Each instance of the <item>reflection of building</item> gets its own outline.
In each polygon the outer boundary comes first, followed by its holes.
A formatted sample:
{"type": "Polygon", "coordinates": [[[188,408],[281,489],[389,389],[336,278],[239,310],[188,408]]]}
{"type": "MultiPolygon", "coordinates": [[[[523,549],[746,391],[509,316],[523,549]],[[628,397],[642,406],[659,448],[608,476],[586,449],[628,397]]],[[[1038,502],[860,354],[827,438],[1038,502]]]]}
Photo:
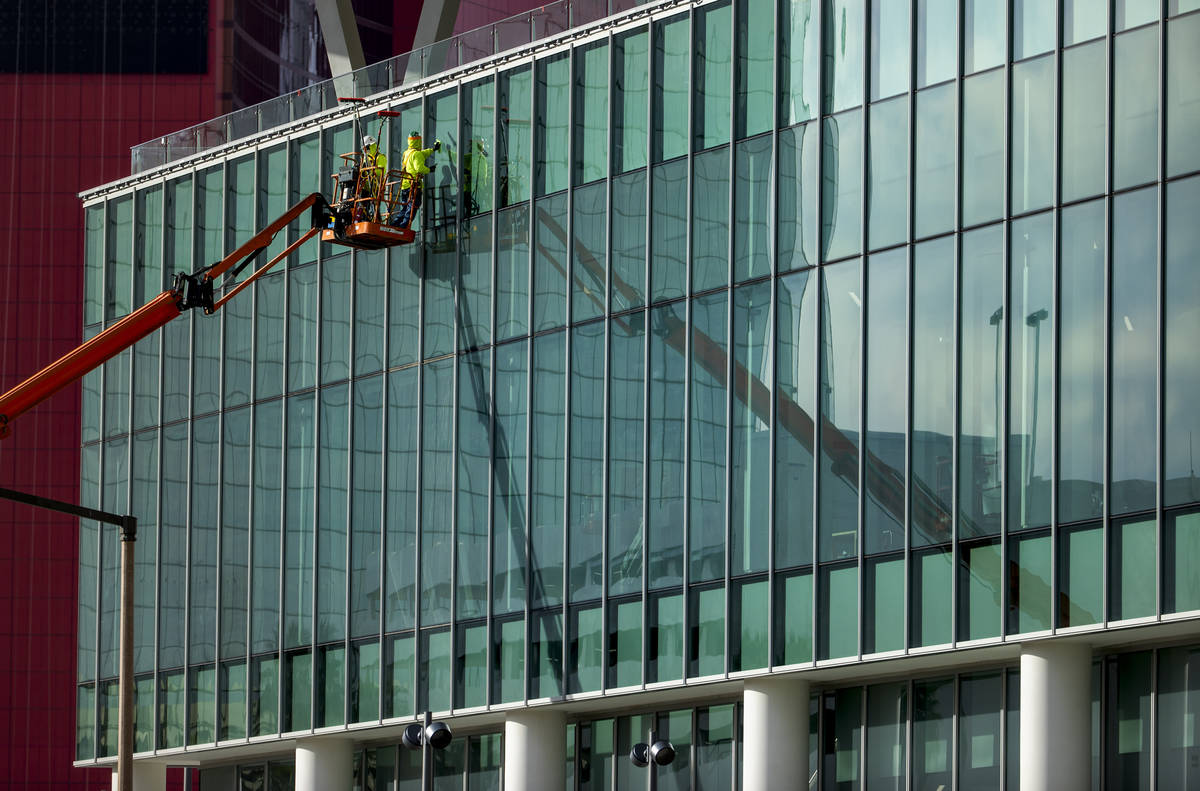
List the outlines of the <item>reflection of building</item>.
{"type": "MultiPolygon", "coordinates": [[[[415,781],[415,754],[397,748],[401,727],[428,708],[459,734],[435,770],[449,784],[522,787],[629,788],[646,778],[623,757],[650,726],[675,743],[680,756],[658,779],[670,788],[799,787],[813,772],[817,788],[1085,788],[1094,764],[1103,789],[1195,786],[1191,723],[1200,694],[1200,527],[1192,461],[1200,367],[1194,342],[1200,293],[1193,218],[1200,196],[1194,85],[1200,11],[1159,18],[1126,7],[1109,20],[1046,6],[956,8],[832,2],[729,0],[644,7],[555,37],[535,15],[520,22],[537,43],[371,99],[399,113],[387,135],[392,157],[411,128],[445,144],[422,218],[426,243],[378,253],[308,246],[222,317],[181,319],[89,384],[82,463],[85,497],[118,491],[157,533],[156,588],[143,599],[140,736],[147,761],[198,762],[206,789],[254,785],[267,776],[310,788],[307,758],[358,772],[363,787],[415,781]],[[491,155],[486,189],[462,172],[478,141],[491,155]]],[[[131,308],[139,278],[209,262],[298,197],[327,183],[330,166],[358,137],[345,114],[328,114],[84,195],[91,236],[88,328],[131,308]]],[[[112,752],[102,727],[113,707],[111,613],[80,644],[99,672],[81,676],[80,761],[112,752]]],[[[113,550],[85,529],[85,574],[113,550]]]]}

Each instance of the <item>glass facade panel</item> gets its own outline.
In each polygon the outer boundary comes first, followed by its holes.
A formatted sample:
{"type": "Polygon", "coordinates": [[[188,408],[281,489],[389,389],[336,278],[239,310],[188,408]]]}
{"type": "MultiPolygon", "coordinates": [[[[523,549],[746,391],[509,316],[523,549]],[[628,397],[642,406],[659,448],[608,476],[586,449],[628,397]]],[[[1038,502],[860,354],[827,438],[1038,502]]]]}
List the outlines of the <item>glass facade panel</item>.
{"type": "Polygon", "coordinates": [[[862,788],[861,779],[862,725],[862,687],[853,687],[822,695],[823,715],[825,726],[822,742],[820,769],[822,791],[858,791],[862,788]]]}
{"type": "Polygon", "coordinates": [[[724,575],[726,534],[727,422],[727,384],[729,308],[727,291],[695,299],[691,307],[692,341],[689,382],[689,489],[688,528],[691,580],[698,581],[717,579],[724,575]]]}
{"type": "Polygon", "coordinates": [[[694,23],[694,44],[695,54],[693,84],[693,138],[694,149],[700,150],[728,142],[730,138],[730,99],[733,22],[731,4],[727,2],[704,7],[696,12],[694,23]]]}
{"type": "Polygon", "coordinates": [[[863,101],[864,23],[866,0],[824,0],[824,57],[823,61],[824,89],[823,112],[833,113],[860,105],[863,101]]]}
{"type": "Polygon", "coordinates": [[[729,211],[730,151],[726,145],[720,148],[694,156],[691,226],[691,291],[698,292],[725,285],[729,283],[730,221],[729,211]]]}
{"type": "Polygon", "coordinates": [[[772,188],[775,171],[771,136],[765,135],[738,144],[735,149],[734,173],[733,248],[733,276],[736,283],[770,273],[773,255],[771,233],[775,225],[772,214],[772,188]]]}
{"type": "MultiPolygon", "coordinates": [[[[1025,59],[1051,50],[1055,47],[1058,17],[1055,6],[1035,0],[1015,0],[1013,7],[1012,56],[1014,60],[1025,59]]],[[[1071,0],[1067,0],[1067,5],[1071,6],[1071,0]]]]}
{"type": "MultiPolygon", "coordinates": [[[[1012,153],[1010,175],[1011,208],[1013,215],[1048,206],[1053,202],[1055,175],[1055,129],[1054,116],[1055,60],[1053,56],[1048,56],[1015,65],[1012,72],[1012,108],[1010,135],[1012,153]]],[[[1040,7],[1045,4],[1034,3],[1040,7]]]]}
{"type": "Polygon", "coordinates": [[[963,81],[962,192],[961,222],[965,227],[1000,218],[1004,213],[1004,116],[1005,70],[995,70],[963,81]]]}
{"type": "Polygon", "coordinates": [[[909,103],[906,97],[898,98],[871,106],[869,117],[869,149],[867,199],[869,249],[878,249],[908,240],[908,174],[909,142],[908,129],[909,103]]]}
{"type": "Polygon", "coordinates": [[[1002,770],[1003,678],[1001,674],[964,676],[959,682],[958,725],[958,780],[962,787],[987,791],[1000,791],[1003,787],[1001,779],[1002,770]]]}
{"type": "Polygon", "coordinates": [[[953,489],[954,384],[955,354],[953,300],[955,275],[954,248],[952,239],[940,239],[915,246],[913,265],[912,356],[911,515],[912,545],[917,546],[948,542],[950,538],[953,489]]]}
{"type": "Polygon", "coordinates": [[[913,644],[922,646],[946,644],[952,641],[953,614],[953,557],[950,549],[935,549],[913,555],[911,570],[912,578],[910,590],[912,602],[910,633],[913,644]]]}
{"type": "Polygon", "coordinates": [[[904,647],[905,598],[904,594],[905,564],[903,556],[881,558],[870,562],[866,567],[866,589],[864,605],[864,654],[898,650],[904,647]]]}
{"type": "Polygon", "coordinates": [[[1006,576],[1002,571],[1001,547],[998,542],[990,541],[960,546],[960,556],[958,582],[958,640],[963,641],[994,637],[1000,635],[1002,622],[1002,589],[1006,576]]]}
{"type": "Polygon", "coordinates": [[[817,97],[819,72],[817,64],[819,41],[819,31],[817,23],[817,9],[813,0],[777,0],[780,32],[778,79],[779,124],[791,125],[815,118],[818,112],[817,97]]]}
{"type": "Polygon", "coordinates": [[[1064,0],[1063,11],[1063,45],[1067,46],[1105,35],[1108,31],[1108,3],[1103,0],[1064,0]]]}
{"type": "Polygon", "coordinates": [[[865,778],[867,788],[902,788],[907,773],[906,768],[908,720],[908,683],[895,683],[867,687],[866,755],[865,778]]]}
{"type": "MultiPolygon", "coordinates": [[[[946,85],[919,92],[916,98],[914,164],[914,233],[918,238],[953,229],[955,221],[955,99],[956,93],[954,85],[946,85]]],[[[942,0],[928,0],[932,3],[942,0]]]]}
{"type": "Polygon", "coordinates": [[[1109,620],[1121,620],[1155,615],[1157,609],[1155,577],[1158,522],[1153,519],[1130,520],[1113,522],[1109,556],[1109,620]]]}
{"type": "Polygon", "coordinates": [[[686,158],[656,166],[651,170],[651,205],[652,209],[650,243],[650,298],[652,302],[679,297],[685,293],[687,265],[687,185],[688,171],[686,158]]]}
{"type": "Polygon", "coordinates": [[[539,196],[551,194],[565,188],[568,180],[569,115],[571,107],[570,94],[571,79],[570,70],[570,59],[565,55],[538,60],[536,64],[536,90],[534,172],[535,195],[539,196]]]}
{"type": "Polygon", "coordinates": [[[1103,41],[1067,50],[1063,55],[1062,78],[1062,200],[1067,201],[1102,193],[1105,185],[1105,156],[1107,92],[1105,74],[1107,49],[1103,41]]]}
{"type": "Polygon", "coordinates": [[[908,91],[910,84],[911,62],[911,10],[907,2],[889,2],[885,0],[871,0],[870,9],[871,30],[870,83],[870,100],[874,101],[908,91]]]}
{"type": "Polygon", "coordinates": [[[487,616],[489,495],[490,482],[489,465],[491,455],[489,416],[492,402],[490,352],[484,351],[460,356],[458,361],[457,408],[455,521],[455,616],[460,619],[481,618],[487,616]]]}
{"type": "Polygon", "coordinates": [[[648,470],[647,585],[656,588],[681,584],[683,575],[684,479],[686,475],[685,460],[685,427],[683,411],[679,407],[686,400],[685,310],[681,303],[674,303],[650,310],[649,366],[647,375],[649,380],[647,466],[648,470]]]}
{"type": "Polygon", "coordinates": [[[1153,654],[1149,652],[1137,652],[1113,658],[1105,663],[1106,686],[1106,702],[1109,713],[1105,718],[1103,781],[1106,787],[1117,787],[1134,791],[1148,791],[1152,786],[1151,774],[1153,769],[1152,736],[1152,688],[1153,654]]]}
{"type": "MultiPolygon", "coordinates": [[[[605,424],[605,326],[602,321],[576,327],[571,333],[570,410],[569,425],[569,496],[567,525],[568,545],[568,598],[572,601],[599,599],[602,594],[605,564],[603,559],[605,424]]],[[[594,615],[597,642],[600,634],[598,609],[594,615]]]]}
{"type": "Polygon", "coordinates": [[[532,89],[532,75],[530,67],[521,67],[500,74],[497,81],[498,105],[500,109],[498,116],[497,175],[497,197],[501,207],[517,204],[530,199],[533,124],[532,89]]]}
{"type": "Polygon", "coordinates": [[[572,275],[572,322],[584,321],[603,316],[606,311],[605,296],[607,285],[607,196],[604,182],[574,190],[573,202],[571,259],[572,275]]]}
{"type": "Polygon", "coordinates": [[[777,271],[783,272],[816,264],[817,214],[817,181],[818,129],[816,124],[809,124],[780,131],[778,138],[779,162],[777,244],[777,271]]]}
{"type": "Polygon", "coordinates": [[[561,326],[567,322],[568,239],[567,232],[568,225],[567,196],[565,192],[535,202],[533,214],[533,238],[535,250],[532,270],[533,280],[532,287],[533,331],[540,331],[561,326]]]}
{"type": "Polygon", "coordinates": [[[955,686],[953,679],[941,681],[926,681],[913,684],[912,782],[915,788],[936,788],[940,785],[951,788],[953,749],[953,725],[955,686]]]}
{"type": "Polygon", "coordinates": [[[916,0],[916,76],[918,88],[936,84],[954,78],[957,73],[958,0],[916,0]]]}
{"type": "Polygon", "coordinates": [[[649,34],[644,31],[632,31],[614,38],[612,64],[612,168],[614,173],[622,173],[645,166],[647,162],[647,124],[649,119],[648,62],[649,34]]]}
{"type": "Polygon", "coordinates": [[[733,293],[733,398],[729,463],[731,472],[729,550],[731,572],[735,575],[767,569],[769,555],[769,484],[771,476],[771,448],[770,435],[771,413],[769,394],[773,386],[771,363],[772,296],[769,282],[736,289],[733,293]]]}
{"type": "Polygon", "coordinates": [[[416,537],[419,454],[418,449],[418,432],[414,429],[419,423],[419,369],[414,367],[389,374],[387,386],[387,435],[385,525],[384,594],[384,630],[391,631],[413,627],[416,599],[416,537]]]}
{"type": "Polygon", "coordinates": [[[495,363],[495,399],[492,444],[493,472],[492,584],[491,599],[493,612],[500,614],[523,610],[525,598],[526,535],[527,525],[526,514],[527,406],[529,361],[527,341],[497,347],[495,363]]]}
{"type": "Polygon", "coordinates": [[[492,175],[493,133],[495,98],[495,84],[490,78],[463,87],[463,126],[462,179],[464,212],[468,217],[492,210],[494,186],[492,175]]]}
{"type": "Polygon", "coordinates": [[[1167,32],[1166,91],[1166,176],[1172,176],[1200,169],[1200,148],[1193,133],[1200,125],[1200,89],[1191,77],[1200,71],[1200,17],[1189,16],[1168,23],[1167,32]]]}
{"type": "Polygon", "coordinates": [[[1194,264],[1196,250],[1200,248],[1200,231],[1192,220],[1200,203],[1200,179],[1193,178],[1169,184],[1166,191],[1164,290],[1165,331],[1163,338],[1165,353],[1163,411],[1164,434],[1163,501],[1168,506],[1200,500],[1200,484],[1195,475],[1195,439],[1200,433],[1200,418],[1193,407],[1200,395],[1200,352],[1194,342],[1200,326],[1200,276],[1194,264]]]}
{"type": "Polygon", "coordinates": [[[902,549],[905,543],[905,488],[908,408],[906,400],[908,319],[908,263],[905,249],[898,249],[870,256],[867,267],[866,366],[866,428],[863,451],[865,467],[864,551],[869,554],[902,549]]]}
{"type": "Polygon", "coordinates": [[[819,380],[820,386],[820,417],[823,428],[818,477],[818,507],[819,557],[822,562],[855,556],[858,546],[859,435],[860,426],[861,376],[860,372],[862,287],[859,260],[821,269],[822,333],[819,380]]]}
{"type": "Polygon", "coordinates": [[[656,163],[685,154],[688,150],[689,84],[679,76],[691,73],[689,52],[690,46],[690,21],[686,15],[682,15],[654,24],[653,85],[651,104],[653,114],[651,136],[652,161],[656,163]]]}
{"type": "Polygon", "coordinates": [[[1085,526],[1080,528],[1060,533],[1059,564],[1059,578],[1058,585],[1060,592],[1058,615],[1058,626],[1077,626],[1101,622],[1103,618],[1104,597],[1103,588],[1104,532],[1099,526],[1085,526]]]}
{"type": "Polygon", "coordinates": [[[776,568],[784,568],[811,563],[813,555],[815,426],[814,418],[817,413],[817,394],[814,375],[817,351],[817,274],[805,271],[778,280],[776,316],[777,409],[775,443],[775,514],[774,535],[776,568]]]}
{"type": "Polygon", "coordinates": [[[1050,535],[1023,536],[1009,541],[1009,550],[1010,583],[1008,593],[1008,633],[1034,632],[1052,628],[1051,611],[1053,601],[1052,588],[1052,543],[1050,535]]]}
{"type": "Polygon", "coordinates": [[[566,350],[565,333],[555,333],[538,337],[533,343],[532,395],[530,413],[532,438],[529,487],[530,491],[529,564],[531,605],[536,606],[552,606],[562,602],[564,546],[565,488],[565,471],[562,462],[566,440],[566,350]]]}
{"type": "Polygon", "coordinates": [[[735,139],[741,139],[764,132],[772,127],[774,86],[773,74],[776,48],[775,22],[773,13],[760,13],[757,6],[748,0],[740,0],[735,6],[736,22],[735,28],[737,61],[735,105],[735,139]]]}
{"type": "Polygon", "coordinates": [[[861,109],[823,120],[822,195],[822,261],[828,261],[856,254],[861,251],[862,216],[863,116],[861,109]]]}
{"type": "Polygon", "coordinates": [[[450,621],[452,557],[453,479],[454,361],[446,360],[424,366],[421,387],[422,394],[420,488],[420,589],[418,597],[421,625],[441,624],[450,621]]]}
{"type": "Polygon", "coordinates": [[[1112,187],[1118,189],[1152,181],[1158,173],[1159,145],[1159,93],[1158,89],[1159,53],[1159,32],[1157,27],[1148,27],[1115,37],[1113,46],[1112,187]]]}

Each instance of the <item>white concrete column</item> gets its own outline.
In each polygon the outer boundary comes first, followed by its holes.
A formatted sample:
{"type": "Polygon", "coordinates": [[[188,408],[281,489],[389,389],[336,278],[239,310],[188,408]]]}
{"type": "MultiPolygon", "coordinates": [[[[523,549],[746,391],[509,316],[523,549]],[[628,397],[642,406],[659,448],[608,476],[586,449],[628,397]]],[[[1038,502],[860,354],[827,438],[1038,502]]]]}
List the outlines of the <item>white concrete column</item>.
{"type": "Polygon", "coordinates": [[[298,740],[295,753],[295,791],[343,791],[353,786],[353,741],[346,739],[323,737],[298,740]]]}
{"type": "MultiPolygon", "coordinates": [[[[165,791],[166,785],[166,764],[134,760],[132,772],[134,791],[165,791]]],[[[112,789],[117,789],[119,775],[115,768],[112,772],[112,789]]]]}
{"type": "Polygon", "coordinates": [[[565,785],[566,739],[565,714],[553,709],[512,711],[506,715],[504,735],[504,788],[525,791],[562,791],[565,785]]]}
{"type": "Polygon", "coordinates": [[[1092,656],[1090,645],[1056,641],[1022,644],[1020,668],[1020,784],[1022,791],[1088,791],[1091,787],[1091,688],[1092,656]]]}
{"type": "Polygon", "coordinates": [[[782,791],[786,789],[807,788],[809,777],[809,684],[802,680],[775,678],[759,678],[745,680],[743,703],[743,791],[782,791]]]}

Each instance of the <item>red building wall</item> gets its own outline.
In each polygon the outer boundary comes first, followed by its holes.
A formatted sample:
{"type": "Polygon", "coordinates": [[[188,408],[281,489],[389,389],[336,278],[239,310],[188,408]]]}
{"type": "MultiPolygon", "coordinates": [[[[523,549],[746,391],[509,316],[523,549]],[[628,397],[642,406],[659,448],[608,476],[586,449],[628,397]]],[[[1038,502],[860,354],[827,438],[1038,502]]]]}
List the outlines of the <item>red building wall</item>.
{"type": "MultiPolygon", "coordinates": [[[[83,282],[83,213],[77,192],[129,175],[129,147],[218,115],[223,44],[215,34],[222,3],[210,2],[209,41],[208,75],[0,75],[0,393],[77,345],[81,337],[83,282]]],[[[111,785],[108,771],[74,769],[78,538],[76,522],[0,499],[0,789],[103,789],[111,785]]],[[[0,485],[78,503],[80,395],[77,385],[59,393],[14,423],[12,437],[0,444],[0,485]]]]}

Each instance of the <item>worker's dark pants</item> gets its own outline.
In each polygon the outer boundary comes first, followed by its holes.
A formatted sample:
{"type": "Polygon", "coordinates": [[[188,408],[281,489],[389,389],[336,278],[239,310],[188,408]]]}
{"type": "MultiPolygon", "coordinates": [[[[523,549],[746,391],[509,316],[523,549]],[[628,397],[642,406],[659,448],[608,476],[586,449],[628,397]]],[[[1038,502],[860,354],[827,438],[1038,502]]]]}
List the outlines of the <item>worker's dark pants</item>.
{"type": "Polygon", "coordinates": [[[408,228],[416,212],[421,206],[423,190],[419,187],[411,187],[405,201],[400,207],[393,218],[392,224],[393,226],[408,228]]]}

